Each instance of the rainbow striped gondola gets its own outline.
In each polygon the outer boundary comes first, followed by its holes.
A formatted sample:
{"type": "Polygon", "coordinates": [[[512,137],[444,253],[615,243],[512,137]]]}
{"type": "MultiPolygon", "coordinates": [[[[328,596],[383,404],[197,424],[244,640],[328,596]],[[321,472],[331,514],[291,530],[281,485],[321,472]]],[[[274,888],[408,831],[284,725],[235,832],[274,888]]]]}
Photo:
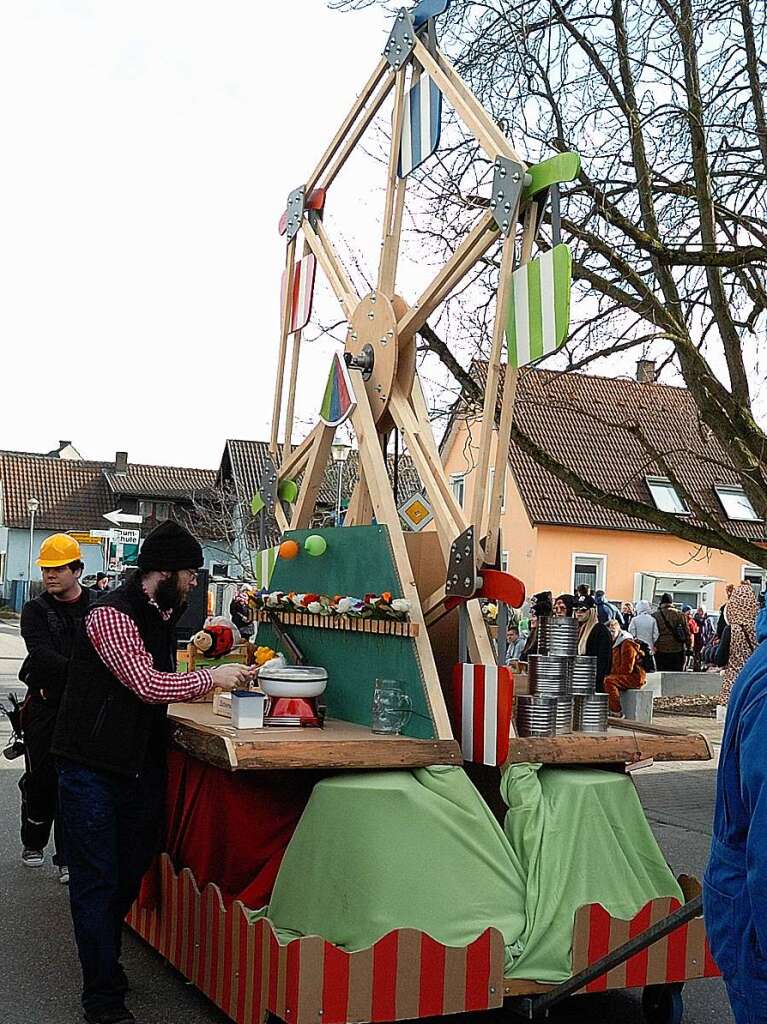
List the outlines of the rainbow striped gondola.
{"type": "Polygon", "coordinates": [[[333,359],[319,414],[322,421],[328,426],[335,427],[343,423],[351,414],[356,406],[351,383],[346,366],[340,355],[336,354],[333,359]]]}

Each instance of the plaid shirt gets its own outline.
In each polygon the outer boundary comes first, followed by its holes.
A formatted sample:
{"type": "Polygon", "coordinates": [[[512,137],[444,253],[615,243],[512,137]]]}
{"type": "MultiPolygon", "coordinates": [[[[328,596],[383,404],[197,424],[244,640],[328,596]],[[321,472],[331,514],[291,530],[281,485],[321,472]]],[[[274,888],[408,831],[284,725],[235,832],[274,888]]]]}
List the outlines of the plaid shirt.
{"type": "MultiPolygon", "coordinates": [[[[94,607],[86,617],[86,632],[94,648],[109,671],[124,685],[146,703],[166,704],[199,698],[214,686],[210,671],[203,669],[194,672],[181,674],[164,672],[156,670],[135,623],[129,616],[108,605],[94,607]]],[[[150,597],[150,601],[166,621],[172,613],[161,610],[150,597]]]]}

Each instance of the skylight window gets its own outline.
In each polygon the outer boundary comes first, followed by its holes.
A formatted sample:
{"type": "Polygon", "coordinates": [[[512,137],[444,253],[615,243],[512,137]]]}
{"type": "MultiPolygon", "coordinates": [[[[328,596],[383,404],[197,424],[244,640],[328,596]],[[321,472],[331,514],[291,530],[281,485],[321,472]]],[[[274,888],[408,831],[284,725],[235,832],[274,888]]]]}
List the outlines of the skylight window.
{"type": "Polygon", "coordinates": [[[743,521],[759,521],[760,519],[742,488],[738,486],[716,486],[715,491],[729,519],[743,521]]]}
{"type": "Polygon", "coordinates": [[[662,511],[674,514],[682,515],[689,514],[689,510],[669,479],[664,477],[647,477],[646,480],[649,491],[657,508],[662,511]]]}

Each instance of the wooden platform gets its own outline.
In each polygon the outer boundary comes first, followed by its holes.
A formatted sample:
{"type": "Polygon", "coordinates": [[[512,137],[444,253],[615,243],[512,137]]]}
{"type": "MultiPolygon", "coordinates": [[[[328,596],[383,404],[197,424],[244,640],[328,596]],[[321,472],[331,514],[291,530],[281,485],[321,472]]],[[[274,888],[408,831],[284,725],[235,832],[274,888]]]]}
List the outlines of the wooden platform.
{"type": "MultiPolygon", "coordinates": [[[[199,759],[228,770],[307,768],[396,768],[463,763],[459,745],[455,740],[428,740],[376,735],[364,726],[328,719],[324,729],[275,728],[236,731],[229,721],[213,713],[211,703],[172,704],[169,711],[172,739],[178,746],[199,759]]],[[[645,761],[710,760],[713,755],[705,735],[669,727],[614,720],[607,734],[574,733],[553,738],[511,738],[509,760],[512,764],[526,762],[567,765],[634,764],[645,761]]]]}
{"type": "Polygon", "coordinates": [[[213,714],[212,705],[201,703],[173,704],[169,710],[172,739],[178,746],[199,759],[228,770],[310,768],[385,768],[424,767],[436,764],[463,764],[459,746],[455,740],[427,740],[373,734],[370,729],[351,723],[328,719],[323,729],[311,728],[272,727],[250,730],[235,730],[229,721],[213,714]]]}
{"type": "Polygon", "coordinates": [[[610,728],[606,734],[574,733],[551,738],[530,738],[514,737],[510,740],[509,761],[517,763],[581,764],[622,763],[629,765],[644,761],[685,761],[712,760],[713,754],[706,735],[672,727],[651,725],[626,720],[610,719],[610,728]]]}

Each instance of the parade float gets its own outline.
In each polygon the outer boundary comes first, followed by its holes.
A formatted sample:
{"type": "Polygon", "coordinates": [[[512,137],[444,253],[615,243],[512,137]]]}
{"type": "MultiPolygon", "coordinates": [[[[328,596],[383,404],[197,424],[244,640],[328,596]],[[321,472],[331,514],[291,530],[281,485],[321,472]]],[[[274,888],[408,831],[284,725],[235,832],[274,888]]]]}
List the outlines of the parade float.
{"type": "Polygon", "coordinates": [[[514,727],[514,677],[503,661],[503,629],[493,645],[480,605],[491,600],[503,615],[524,602],[524,585],[496,567],[501,505],[519,367],[557,349],[568,336],[571,253],[558,237],[558,187],[578,176],[579,156],[567,152],[530,166],[475,98],[437,45],[437,20],[448,0],[424,0],[396,15],[381,59],[313,171],[289,196],[279,227],[287,242],[270,454],[252,510],[262,517],[261,589],[254,601],[259,650],[282,656],[262,669],[268,701],[264,727],[239,729],[207,702],[172,706],[166,846],[129,917],[129,924],[238,1024],[253,1024],[272,1014],[289,1024],[347,1024],[417,1018],[500,1007],[532,1020],[565,995],[640,986],[649,1024],[679,1024],[682,982],[718,974],[706,944],[696,880],[674,878],[653,838],[633,784],[631,770],[655,760],[706,760],[712,755],[704,736],[614,719],[605,731],[523,736],[514,727]],[[416,334],[435,310],[499,241],[500,271],[473,500],[467,511],[458,504],[442,467],[416,366],[416,334]],[[438,148],[442,103],[450,104],[493,166],[492,191],[475,225],[416,300],[408,302],[395,288],[408,175],[438,148]],[[393,111],[381,254],[375,286],[359,296],[322,222],[336,177],[391,94],[393,111]],[[316,425],[297,446],[292,437],[301,341],[318,267],[335,295],[348,325],[343,352],[333,357],[316,425]],[[311,528],[316,501],[338,426],[354,431],[360,470],[343,527],[311,528]],[[409,521],[426,529],[406,529],[387,467],[387,444],[394,431],[402,440],[423,487],[409,521]],[[265,542],[272,521],[283,537],[273,548],[265,542]]]}

